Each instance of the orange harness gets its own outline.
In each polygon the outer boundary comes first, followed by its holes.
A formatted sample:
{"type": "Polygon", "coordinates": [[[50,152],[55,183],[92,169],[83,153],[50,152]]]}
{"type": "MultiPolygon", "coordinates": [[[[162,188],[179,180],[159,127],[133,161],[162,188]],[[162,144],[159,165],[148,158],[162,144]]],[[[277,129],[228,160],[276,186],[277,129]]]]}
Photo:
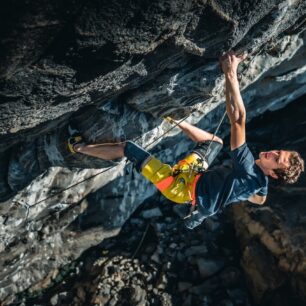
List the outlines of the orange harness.
{"type": "MultiPolygon", "coordinates": [[[[202,173],[196,175],[192,181],[186,183],[190,200],[192,205],[195,206],[196,204],[196,186],[199,179],[202,173]]],[[[176,174],[174,173],[179,169],[175,169],[175,167],[174,166],[173,171],[174,176],[172,175],[166,178],[155,184],[156,187],[159,191],[163,192],[170,188],[173,183],[175,182],[175,178],[176,174]]],[[[190,166],[190,162],[189,164],[186,160],[181,160],[178,164],[179,168],[183,166],[184,164],[188,164],[188,166],[190,166]]]]}

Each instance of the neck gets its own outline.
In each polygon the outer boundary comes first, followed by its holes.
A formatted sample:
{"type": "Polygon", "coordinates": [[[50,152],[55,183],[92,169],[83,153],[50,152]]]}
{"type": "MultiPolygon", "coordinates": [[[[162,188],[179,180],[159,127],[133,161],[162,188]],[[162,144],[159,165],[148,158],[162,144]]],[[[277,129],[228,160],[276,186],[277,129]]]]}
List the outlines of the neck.
{"type": "Polygon", "coordinates": [[[255,160],[256,165],[261,169],[266,176],[268,176],[268,174],[265,168],[266,167],[263,167],[260,161],[260,159],[256,159],[258,160],[255,160]]]}

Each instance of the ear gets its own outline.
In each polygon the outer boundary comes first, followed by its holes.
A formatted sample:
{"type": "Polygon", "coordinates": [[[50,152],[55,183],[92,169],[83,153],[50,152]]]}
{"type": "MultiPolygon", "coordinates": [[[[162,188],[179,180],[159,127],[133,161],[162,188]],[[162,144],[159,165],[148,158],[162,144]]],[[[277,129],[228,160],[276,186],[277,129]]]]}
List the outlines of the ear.
{"type": "Polygon", "coordinates": [[[268,174],[270,176],[274,179],[278,179],[279,178],[276,173],[272,170],[270,170],[268,174]]]}

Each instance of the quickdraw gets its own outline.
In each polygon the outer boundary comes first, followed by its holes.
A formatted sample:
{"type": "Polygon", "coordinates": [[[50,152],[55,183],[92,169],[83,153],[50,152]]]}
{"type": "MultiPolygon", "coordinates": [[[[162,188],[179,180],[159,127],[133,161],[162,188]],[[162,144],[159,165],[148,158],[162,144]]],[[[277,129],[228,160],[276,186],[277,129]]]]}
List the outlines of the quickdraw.
{"type": "Polygon", "coordinates": [[[189,173],[189,177],[190,176],[195,173],[198,174],[199,174],[203,173],[207,171],[204,166],[203,164],[203,160],[199,158],[198,157],[196,165],[195,163],[190,163],[185,160],[181,160],[178,164],[173,167],[173,176],[176,176],[180,174],[181,173],[189,173]],[[186,166],[187,164],[187,168],[186,166]]]}

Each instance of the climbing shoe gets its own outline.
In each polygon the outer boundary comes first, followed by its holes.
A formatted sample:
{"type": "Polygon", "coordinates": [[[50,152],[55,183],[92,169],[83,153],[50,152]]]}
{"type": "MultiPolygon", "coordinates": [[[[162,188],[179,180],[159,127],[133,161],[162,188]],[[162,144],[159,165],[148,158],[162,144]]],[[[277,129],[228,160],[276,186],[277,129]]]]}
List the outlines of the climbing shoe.
{"type": "Polygon", "coordinates": [[[176,122],[169,116],[162,118],[169,123],[172,124],[176,124],[176,122]]]}
{"type": "Polygon", "coordinates": [[[68,139],[68,143],[67,141],[69,151],[74,154],[77,153],[74,148],[76,144],[79,144],[83,142],[83,140],[81,136],[79,135],[74,135],[76,136],[72,136],[68,139]]]}

